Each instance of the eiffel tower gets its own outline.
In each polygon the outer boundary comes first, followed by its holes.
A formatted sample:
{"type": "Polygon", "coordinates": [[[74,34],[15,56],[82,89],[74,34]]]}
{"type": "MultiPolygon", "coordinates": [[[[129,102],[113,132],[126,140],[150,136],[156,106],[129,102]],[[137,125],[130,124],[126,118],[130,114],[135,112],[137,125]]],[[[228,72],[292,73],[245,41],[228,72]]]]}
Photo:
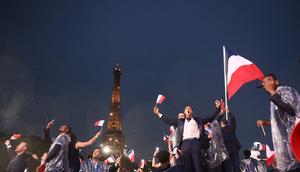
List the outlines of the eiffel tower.
{"type": "Polygon", "coordinates": [[[121,65],[117,64],[113,72],[114,78],[113,83],[112,96],[111,113],[109,114],[109,118],[107,124],[107,131],[104,133],[103,138],[102,149],[107,156],[114,154],[114,155],[118,157],[119,156],[123,153],[124,145],[125,145],[124,141],[124,137],[122,133],[122,126],[120,112],[120,103],[121,99],[120,92],[120,81],[121,71],[120,66],[121,65]]]}

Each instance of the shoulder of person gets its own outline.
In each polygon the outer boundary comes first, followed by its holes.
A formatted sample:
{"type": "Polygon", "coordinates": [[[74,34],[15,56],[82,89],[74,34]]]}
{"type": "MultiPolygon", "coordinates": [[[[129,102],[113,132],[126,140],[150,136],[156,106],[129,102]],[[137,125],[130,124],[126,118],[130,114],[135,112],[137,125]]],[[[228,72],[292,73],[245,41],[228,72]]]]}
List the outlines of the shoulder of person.
{"type": "Polygon", "coordinates": [[[200,116],[193,116],[193,118],[194,120],[202,122],[203,120],[204,119],[200,116]]]}
{"type": "Polygon", "coordinates": [[[68,135],[63,133],[64,134],[61,134],[58,136],[56,140],[61,140],[61,139],[65,140],[69,142],[71,141],[70,137],[68,135]]]}
{"type": "Polygon", "coordinates": [[[280,94],[285,94],[283,93],[287,92],[295,91],[295,89],[289,86],[279,86],[276,90],[276,92],[280,94]]]}

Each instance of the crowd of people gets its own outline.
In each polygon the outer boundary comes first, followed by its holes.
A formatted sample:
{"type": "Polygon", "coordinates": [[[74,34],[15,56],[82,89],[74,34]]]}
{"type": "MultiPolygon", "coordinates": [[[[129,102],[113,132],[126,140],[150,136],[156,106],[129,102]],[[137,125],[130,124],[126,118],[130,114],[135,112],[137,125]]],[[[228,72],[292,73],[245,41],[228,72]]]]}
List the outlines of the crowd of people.
{"type": "MultiPolygon", "coordinates": [[[[152,171],[163,172],[223,172],[266,172],[267,168],[264,159],[258,156],[251,155],[252,150],[243,150],[244,157],[240,161],[239,154],[241,146],[236,134],[236,121],[230,109],[226,106],[222,100],[215,100],[215,112],[207,117],[194,115],[193,110],[191,106],[186,106],[183,112],[178,114],[178,119],[171,119],[167,115],[163,114],[157,106],[154,107],[153,112],[161,121],[174,128],[174,130],[168,138],[168,150],[162,150],[156,149],[150,164],[152,171]]],[[[50,129],[53,127],[54,121],[50,121],[44,129],[45,140],[51,145],[48,152],[45,152],[40,159],[40,165],[36,168],[36,172],[89,172],[136,171],[140,172],[147,171],[144,159],[142,165],[128,167],[129,158],[123,155],[119,157],[112,163],[105,163],[101,158],[101,149],[97,146],[88,158],[82,157],[79,150],[94,144],[101,134],[100,132],[96,133],[94,137],[87,141],[78,141],[70,126],[65,124],[60,127],[58,135],[52,142],[50,135],[50,129]]],[[[275,160],[273,163],[273,171],[300,171],[300,163],[296,161],[290,146],[290,135],[292,129],[300,118],[300,97],[297,91],[291,87],[283,86],[279,86],[279,82],[274,74],[268,74],[261,80],[262,87],[270,96],[271,112],[270,121],[260,120],[256,121],[257,126],[270,125],[271,127],[274,148],[275,152],[275,160]]],[[[28,151],[29,147],[28,143],[22,141],[14,151],[11,145],[11,140],[6,140],[5,144],[11,159],[6,169],[7,172],[20,172],[29,171],[26,162],[29,158],[38,159],[38,157],[28,151]]]]}
{"type": "MultiPolygon", "coordinates": [[[[255,155],[251,156],[251,150],[243,150],[244,158],[240,162],[239,155],[239,150],[241,146],[235,134],[236,124],[236,120],[227,106],[225,107],[220,100],[215,100],[216,110],[213,114],[207,117],[193,115],[192,107],[186,106],[183,113],[178,115],[178,119],[171,119],[161,113],[156,106],[153,111],[164,123],[176,127],[176,139],[171,142],[169,147],[170,157],[170,162],[174,162],[174,158],[176,163],[174,170],[180,165],[181,171],[192,172],[199,172],[206,171],[211,172],[228,171],[238,172],[236,171],[263,172],[268,170],[265,163],[261,157],[255,155]],[[228,116],[225,118],[224,112],[228,113],[228,116]]],[[[270,96],[271,112],[270,121],[261,120],[257,120],[257,126],[271,125],[272,136],[275,153],[275,159],[272,163],[272,171],[300,171],[300,164],[295,158],[294,154],[291,149],[290,142],[291,131],[300,119],[300,98],[299,94],[294,88],[286,86],[279,86],[279,81],[275,75],[271,73],[264,76],[261,82],[261,86],[270,96]]]]}

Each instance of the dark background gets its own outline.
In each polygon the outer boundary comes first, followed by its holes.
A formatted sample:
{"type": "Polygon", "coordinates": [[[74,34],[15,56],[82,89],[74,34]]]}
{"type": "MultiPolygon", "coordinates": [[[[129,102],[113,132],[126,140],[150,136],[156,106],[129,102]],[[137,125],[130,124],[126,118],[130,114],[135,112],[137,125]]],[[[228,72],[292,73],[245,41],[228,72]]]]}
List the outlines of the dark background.
{"type": "MultiPolygon", "coordinates": [[[[300,34],[300,2],[296,0],[284,1],[212,1],[204,2],[193,0],[189,1],[171,0],[122,0],[78,1],[64,0],[42,1],[33,0],[23,1],[12,0],[8,1],[2,0],[0,4],[0,128],[2,132],[10,133],[19,132],[25,135],[42,136],[42,129],[48,120],[55,118],[55,126],[51,136],[56,136],[56,129],[63,123],[69,123],[80,140],[86,140],[95,134],[97,130],[93,124],[97,119],[107,119],[110,109],[113,67],[119,62],[122,70],[121,85],[121,93],[123,130],[128,147],[134,148],[137,156],[147,158],[151,156],[156,146],[166,148],[162,138],[168,127],[156,118],[152,112],[156,97],[160,93],[168,98],[160,107],[162,112],[174,118],[188,104],[192,106],[196,114],[205,115],[212,111],[215,99],[224,95],[222,45],[255,63],[264,73],[273,72],[279,77],[282,85],[289,85],[299,90],[300,86],[300,50],[299,46],[300,34]]],[[[231,109],[236,117],[238,126],[237,133],[244,149],[250,147],[255,140],[271,145],[270,128],[266,128],[267,136],[263,136],[262,132],[255,124],[256,119],[269,119],[269,106],[268,95],[262,90],[256,88],[257,83],[253,82],[240,89],[230,102],[231,109]]]]}

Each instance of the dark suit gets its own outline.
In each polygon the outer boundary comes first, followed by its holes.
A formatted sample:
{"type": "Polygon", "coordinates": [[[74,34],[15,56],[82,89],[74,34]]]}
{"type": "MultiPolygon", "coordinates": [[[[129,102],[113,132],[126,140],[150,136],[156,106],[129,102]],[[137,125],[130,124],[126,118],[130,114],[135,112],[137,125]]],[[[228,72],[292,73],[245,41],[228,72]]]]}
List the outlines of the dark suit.
{"type": "MultiPolygon", "coordinates": [[[[220,122],[218,123],[223,123],[227,126],[223,127],[221,127],[221,130],[223,138],[224,143],[227,150],[229,154],[229,158],[230,158],[229,162],[232,167],[234,172],[238,172],[240,171],[239,162],[240,162],[239,157],[239,150],[241,147],[240,143],[237,138],[236,135],[236,121],[234,117],[231,112],[229,112],[228,117],[228,123],[226,120],[226,116],[224,113],[222,116],[218,116],[218,118],[215,118],[220,122]]],[[[225,165],[228,169],[228,164],[222,164],[225,165]]],[[[228,163],[228,161],[223,161],[226,163],[228,163]]]]}
{"type": "Polygon", "coordinates": [[[202,148],[206,147],[208,139],[204,132],[204,124],[214,119],[217,114],[214,114],[213,116],[206,118],[197,117],[193,117],[198,126],[198,127],[200,133],[200,137],[199,139],[195,138],[191,139],[183,140],[183,136],[184,126],[185,120],[175,119],[170,119],[164,115],[161,116],[161,120],[166,123],[173,126],[177,127],[176,140],[176,147],[179,147],[181,150],[181,158],[183,159],[184,167],[184,171],[186,172],[190,172],[194,171],[199,172],[203,171],[203,166],[205,165],[205,161],[202,155],[201,150],[202,148]]]}

